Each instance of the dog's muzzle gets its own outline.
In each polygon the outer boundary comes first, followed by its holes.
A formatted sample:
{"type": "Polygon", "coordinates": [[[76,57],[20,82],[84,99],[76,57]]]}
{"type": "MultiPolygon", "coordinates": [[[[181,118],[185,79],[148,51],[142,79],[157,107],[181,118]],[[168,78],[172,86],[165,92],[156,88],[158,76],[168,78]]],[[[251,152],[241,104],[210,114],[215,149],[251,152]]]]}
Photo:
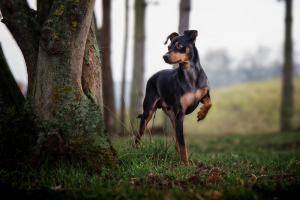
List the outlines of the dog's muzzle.
{"type": "Polygon", "coordinates": [[[169,58],[170,56],[167,52],[163,57],[163,58],[165,62],[169,62],[169,58]]]}

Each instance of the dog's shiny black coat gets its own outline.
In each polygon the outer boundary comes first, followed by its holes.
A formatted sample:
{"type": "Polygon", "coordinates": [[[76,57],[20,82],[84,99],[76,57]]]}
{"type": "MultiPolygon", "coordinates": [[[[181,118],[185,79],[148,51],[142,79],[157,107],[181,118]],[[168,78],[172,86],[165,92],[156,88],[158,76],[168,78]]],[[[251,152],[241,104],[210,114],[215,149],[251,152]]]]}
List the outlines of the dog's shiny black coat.
{"type": "MultiPolygon", "coordinates": [[[[143,105],[144,113],[140,115],[141,119],[140,128],[142,127],[149,115],[149,112],[152,110],[155,103],[160,98],[164,103],[157,106],[157,108],[165,107],[174,111],[176,128],[176,133],[179,144],[185,146],[183,135],[183,123],[184,115],[189,114],[195,110],[201,100],[192,104],[185,110],[183,110],[180,100],[182,96],[190,92],[194,93],[199,89],[205,88],[209,88],[209,84],[207,77],[200,63],[200,60],[197,49],[195,46],[195,38],[191,37],[198,33],[192,30],[193,31],[185,31],[183,36],[181,36],[175,33],[168,48],[168,52],[163,57],[166,63],[172,64],[177,63],[169,61],[170,53],[179,53],[178,55],[188,54],[189,60],[189,66],[188,70],[182,63],[179,63],[179,67],[174,69],[160,71],[155,74],[148,80],[146,88],[146,93],[143,105]],[[178,49],[175,44],[182,45],[182,48],[178,49]]],[[[210,98],[208,89],[206,96],[210,98]]],[[[168,40],[172,34],[166,39],[168,40]]]]}

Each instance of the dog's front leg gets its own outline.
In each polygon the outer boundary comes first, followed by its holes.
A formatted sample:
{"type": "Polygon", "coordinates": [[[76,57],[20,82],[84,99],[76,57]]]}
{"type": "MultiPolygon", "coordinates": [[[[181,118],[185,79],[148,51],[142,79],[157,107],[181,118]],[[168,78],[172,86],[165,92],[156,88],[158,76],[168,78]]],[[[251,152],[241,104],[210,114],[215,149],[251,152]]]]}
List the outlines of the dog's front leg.
{"type": "Polygon", "coordinates": [[[176,135],[178,143],[179,149],[179,153],[181,162],[182,162],[189,166],[187,151],[187,150],[184,139],[183,130],[183,116],[177,116],[175,121],[176,131],[176,135]]]}
{"type": "Polygon", "coordinates": [[[203,120],[206,116],[209,110],[212,106],[212,103],[209,97],[207,96],[205,96],[201,101],[201,103],[205,104],[201,107],[201,109],[198,113],[197,115],[198,121],[203,120]]]}

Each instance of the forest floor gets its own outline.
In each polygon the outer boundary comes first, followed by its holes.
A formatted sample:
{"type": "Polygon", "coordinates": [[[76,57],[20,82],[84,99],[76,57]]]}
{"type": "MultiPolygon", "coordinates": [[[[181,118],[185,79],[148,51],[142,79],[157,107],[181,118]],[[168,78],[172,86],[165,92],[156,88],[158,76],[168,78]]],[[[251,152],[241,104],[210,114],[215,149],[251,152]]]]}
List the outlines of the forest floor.
{"type": "Polygon", "coordinates": [[[186,136],[186,141],[189,153],[190,166],[188,167],[180,163],[174,148],[174,141],[172,137],[156,136],[152,138],[148,136],[144,137],[142,144],[138,150],[131,147],[130,142],[133,138],[114,138],[112,141],[117,150],[120,163],[120,169],[113,171],[104,168],[102,173],[92,173],[78,167],[72,167],[61,164],[54,171],[44,166],[35,169],[29,168],[24,172],[10,172],[0,171],[0,185],[1,195],[13,198],[21,196],[33,199],[153,199],[157,200],[184,199],[195,199],[199,200],[206,199],[292,199],[295,195],[299,197],[300,193],[300,132],[290,133],[239,135],[216,135],[186,136]]]}

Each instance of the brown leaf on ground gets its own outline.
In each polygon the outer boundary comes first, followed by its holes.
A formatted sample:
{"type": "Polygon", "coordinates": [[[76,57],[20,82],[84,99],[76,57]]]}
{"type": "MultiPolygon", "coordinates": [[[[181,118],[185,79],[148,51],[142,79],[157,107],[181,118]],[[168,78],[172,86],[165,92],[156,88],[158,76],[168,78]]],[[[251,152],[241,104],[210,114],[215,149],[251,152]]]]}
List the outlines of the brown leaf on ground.
{"type": "Polygon", "coordinates": [[[57,185],[59,186],[51,186],[50,189],[55,191],[59,191],[63,189],[62,188],[61,185],[57,185]]]}
{"type": "Polygon", "coordinates": [[[205,195],[207,197],[210,199],[217,200],[221,199],[224,195],[223,193],[216,190],[210,190],[206,192],[205,195]]]}
{"type": "Polygon", "coordinates": [[[172,198],[170,196],[166,195],[164,196],[164,200],[172,200],[172,198]]]}
{"type": "Polygon", "coordinates": [[[212,200],[213,199],[214,200],[218,200],[223,197],[223,193],[220,192],[215,190],[213,194],[212,200]]]}
{"type": "Polygon", "coordinates": [[[206,181],[207,182],[211,182],[212,183],[221,181],[220,180],[218,173],[217,175],[210,176],[206,181]]]}

